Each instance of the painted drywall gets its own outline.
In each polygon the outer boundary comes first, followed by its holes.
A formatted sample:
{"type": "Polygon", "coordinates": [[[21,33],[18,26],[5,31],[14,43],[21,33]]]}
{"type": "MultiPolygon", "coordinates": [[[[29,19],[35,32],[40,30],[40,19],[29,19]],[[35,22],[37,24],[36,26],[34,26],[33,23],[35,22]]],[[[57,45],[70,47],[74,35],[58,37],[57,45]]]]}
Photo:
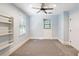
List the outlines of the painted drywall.
{"type": "Polygon", "coordinates": [[[51,20],[52,26],[52,36],[53,38],[57,38],[58,40],[58,26],[59,16],[57,15],[50,15],[49,18],[51,20]]]}
{"type": "Polygon", "coordinates": [[[74,9],[70,11],[70,17],[71,21],[70,22],[70,26],[71,32],[69,32],[69,40],[72,42],[70,44],[75,47],[75,48],[79,50],[79,5],[78,3],[74,9]]]}
{"type": "Polygon", "coordinates": [[[64,40],[67,44],[69,41],[69,12],[68,11],[64,11],[64,40]]]}
{"type": "Polygon", "coordinates": [[[58,25],[59,23],[58,28],[58,35],[59,41],[60,41],[65,44],[68,42],[69,42],[69,12],[66,11],[62,12],[60,15],[59,13],[59,18],[58,25]]]}
{"type": "Polygon", "coordinates": [[[59,18],[58,25],[59,23],[58,27],[59,31],[58,29],[58,37],[60,42],[61,40],[62,44],[64,40],[64,14],[62,12],[59,16],[59,18]]]}
{"type": "Polygon", "coordinates": [[[29,16],[25,14],[17,8],[11,4],[6,4],[8,3],[4,4],[6,3],[2,4],[0,4],[0,14],[2,15],[14,17],[14,45],[11,47],[14,47],[21,43],[25,40],[27,40],[27,39],[29,35],[29,16]],[[26,34],[25,34],[22,36],[20,36],[19,28],[20,20],[22,20],[25,19],[26,21],[27,26],[26,27],[27,31],[26,29],[26,34]]]}
{"type": "Polygon", "coordinates": [[[57,38],[57,27],[58,21],[57,23],[58,18],[56,16],[50,15],[49,16],[45,15],[33,15],[35,16],[31,16],[30,19],[30,30],[31,38],[34,39],[32,38],[37,39],[52,39],[57,38]],[[50,19],[51,23],[51,29],[44,29],[43,26],[44,28],[43,23],[43,19],[45,18],[50,19]]]}

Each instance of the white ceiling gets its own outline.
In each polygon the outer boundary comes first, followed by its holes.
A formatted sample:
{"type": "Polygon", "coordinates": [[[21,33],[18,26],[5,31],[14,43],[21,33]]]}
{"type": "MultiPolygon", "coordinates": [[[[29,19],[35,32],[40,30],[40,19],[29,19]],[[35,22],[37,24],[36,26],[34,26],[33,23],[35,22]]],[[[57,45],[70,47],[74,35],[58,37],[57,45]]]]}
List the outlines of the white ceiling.
{"type": "MultiPolygon", "coordinates": [[[[53,16],[54,15],[61,13],[63,11],[68,11],[74,8],[76,4],[75,3],[46,3],[46,4],[45,8],[46,7],[52,8],[54,4],[56,4],[56,7],[54,7],[54,10],[48,11],[46,12],[52,12],[53,16]]],[[[37,13],[38,9],[34,9],[31,7],[36,7],[40,8],[41,4],[39,3],[16,3],[13,5],[15,5],[23,11],[28,14],[31,15],[44,14],[43,12],[37,13]]]]}

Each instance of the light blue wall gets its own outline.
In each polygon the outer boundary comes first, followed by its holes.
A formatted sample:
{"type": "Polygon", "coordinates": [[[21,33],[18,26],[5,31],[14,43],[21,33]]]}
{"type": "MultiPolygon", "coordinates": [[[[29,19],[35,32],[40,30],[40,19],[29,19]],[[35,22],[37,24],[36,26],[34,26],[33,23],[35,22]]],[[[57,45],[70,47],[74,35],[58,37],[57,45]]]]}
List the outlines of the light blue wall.
{"type": "Polygon", "coordinates": [[[65,11],[60,14],[59,15],[59,20],[58,24],[59,22],[58,29],[58,34],[59,40],[63,43],[70,41],[69,40],[69,12],[67,11],[65,11]]]}
{"type": "Polygon", "coordinates": [[[52,37],[52,40],[53,38],[57,38],[58,35],[58,16],[57,15],[48,15],[48,16],[47,15],[35,15],[30,18],[30,26],[31,28],[30,28],[30,31],[31,31],[31,37],[37,37],[39,39],[39,37],[44,37],[44,36],[47,37],[48,35],[51,35],[49,37],[52,37]],[[49,19],[51,21],[51,29],[48,30],[48,29],[45,29],[43,28],[43,20],[45,18],[49,19]],[[45,32],[49,31],[48,34],[46,34],[47,36],[45,36],[45,34],[44,34],[45,32]],[[50,31],[52,34],[49,34],[50,31]]]}
{"type": "Polygon", "coordinates": [[[52,29],[53,37],[57,37],[58,39],[58,26],[59,16],[57,15],[50,15],[49,18],[51,21],[52,25],[52,29]]]}
{"type": "Polygon", "coordinates": [[[64,41],[69,42],[69,13],[70,12],[66,11],[64,13],[64,41]]]}
{"type": "Polygon", "coordinates": [[[58,36],[60,41],[63,42],[64,40],[64,14],[62,12],[60,15],[59,13],[59,17],[58,26],[58,36]]]}

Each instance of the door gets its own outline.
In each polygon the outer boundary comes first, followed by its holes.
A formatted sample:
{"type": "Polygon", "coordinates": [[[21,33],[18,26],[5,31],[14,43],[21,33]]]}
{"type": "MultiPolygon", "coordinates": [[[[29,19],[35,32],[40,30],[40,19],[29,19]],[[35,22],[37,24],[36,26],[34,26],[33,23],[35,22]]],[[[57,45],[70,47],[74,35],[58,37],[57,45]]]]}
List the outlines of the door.
{"type": "Polygon", "coordinates": [[[79,12],[77,12],[70,15],[71,20],[70,21],[70,25],[69,30],[70,28],[69,36],[70,44],[76,48],[79,49],[79,12]]]}

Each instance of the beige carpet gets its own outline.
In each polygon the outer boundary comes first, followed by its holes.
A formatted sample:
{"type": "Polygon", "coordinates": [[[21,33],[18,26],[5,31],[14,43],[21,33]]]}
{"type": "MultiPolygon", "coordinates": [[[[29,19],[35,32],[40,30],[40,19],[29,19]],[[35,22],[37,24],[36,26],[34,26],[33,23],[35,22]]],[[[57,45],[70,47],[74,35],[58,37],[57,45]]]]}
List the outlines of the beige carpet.
{"type": "Polygon", "coordinates": [[[58,40],[45,40],[47,39],[44,40],[32,39],[30,40],[18,49],[13,53],[12,52],[11,56],[75,56],[79,53],[77,53],[78,51],[74,48],[70,46],[65,46],[61,44],[58,40]]]}

